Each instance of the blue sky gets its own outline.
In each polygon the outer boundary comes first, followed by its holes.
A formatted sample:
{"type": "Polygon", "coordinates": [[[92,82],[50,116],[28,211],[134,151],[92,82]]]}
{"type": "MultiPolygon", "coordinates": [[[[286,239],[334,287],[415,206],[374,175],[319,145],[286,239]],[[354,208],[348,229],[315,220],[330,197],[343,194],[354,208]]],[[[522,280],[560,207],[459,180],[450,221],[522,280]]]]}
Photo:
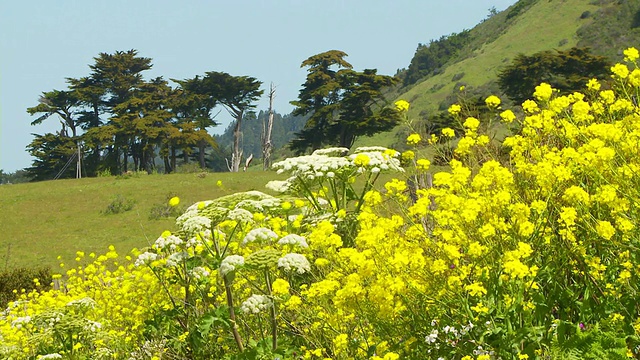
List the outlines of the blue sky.
{"type": "MultiPolygon", "coordinates": [[[[379,73],[393,75],[397,69],[407,67],[419,43],[426,43],[443,35],[471,28],[487,16],[491,7],[502,10],[513,4],[516,0],[341,0],[280,0],[190,1],[146,0],[74,1],[65,0],[47,1],[4,1],[0,9],[0,169],[10,172],[30,166],[32,159],[25,148],[32,139],[32,133],[42,134],[59,130],[59,121],[53,117],[38,126],[29,126],[33,119],[25,109],[36,105],[41,92],[66,88],[65,78],[86,76],[95,56],[102,52],[111,53],[120,50],[138,49],[140,56],[153,58],[153,68],[144,76],[184,79],[210,71],[223,71],[231,74],[252,76],[263,82],[265,89],[271,81],[277,86],[276,111],[285,114],[293,110],[289,102],[296,99],[306,74],[299,64],[311,55],[333,49],[341,50],[350,55],[346,58],[356,69],[377,68],[379,73]]],[[[216,119],[224,124],[211,132],[221,132],[231,119],[225,111],[216,119]]],[[[268,103],[266,97],[258,103],[258,110],[267,108],[268,103]]]]}

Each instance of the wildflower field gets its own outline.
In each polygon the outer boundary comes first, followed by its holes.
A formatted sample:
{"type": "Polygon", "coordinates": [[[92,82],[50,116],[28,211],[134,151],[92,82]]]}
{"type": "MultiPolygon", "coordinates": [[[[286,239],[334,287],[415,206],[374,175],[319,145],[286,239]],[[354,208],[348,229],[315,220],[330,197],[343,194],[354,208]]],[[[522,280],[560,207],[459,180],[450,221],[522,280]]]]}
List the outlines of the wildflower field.
{"type": "MultiPolygon", "coordinates": [[[[638,357],[640,324],[639,286],[640,254],[639,208],[640,192],[640,72],[636,48],[625,50],[625,62],[612,67],[612,81],[606,85],[592,79],[582,93],[560,95],[550,86],[542,83],[520,111],[504,110],[497,96],[485,99],[490,112],[482,118],[466,117],[466,104],[455,104],[448,110],[466,130],[460,134],[449,128],[426,139],[414,133],[406,141],[411,146],[455,146],[449,170],[431,174],[429,159],[416,158],[413,150],[401,153],[386,148],[326,149],[274,164],[274,169],[290,178],[266,184],[284,195],[275,197],[255,190],[194,203],[149,247],[119,254],[113,246],[104,255],[77,253],[77,260],[90,260],[57,276],[59,290],[25,292],[0,315],[0,357],[7,359],[530,359],[621,359],[638,357]],[[492,136],[492,123],[499,122],[513,131],[502,141],[492,136]],[[393,180],[378,184],[380,173],[395,173],[393,180]]],[[[406,111],[409,104],[401,100],[396,107],[406,111]]]]}

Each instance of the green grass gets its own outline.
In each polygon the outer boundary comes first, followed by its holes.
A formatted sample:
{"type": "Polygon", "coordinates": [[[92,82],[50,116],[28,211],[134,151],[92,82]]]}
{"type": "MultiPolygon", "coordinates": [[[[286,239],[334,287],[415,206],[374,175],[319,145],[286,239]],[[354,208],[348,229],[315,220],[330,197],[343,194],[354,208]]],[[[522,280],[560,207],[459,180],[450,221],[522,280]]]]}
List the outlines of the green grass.
{"type": "Polygon", "coordinates": [[[58,266],[57,256],[61,255],[65,262],[72,262],[76,251],[104,253],[109,245],[114,245],[122,254],[134,248],[148,246],[165,230],[174,228],[174,219],[166,218],[150,221],[149,216],[153,206],[166,203],[168,195],[174,194],[180,197],[182,206],[186,207],[198,201],[210,199],[240,191],[257,190],[268,192],[263,186],[270,180],[285,178],[272,172],[252,171],[248,173],[208,173],[203,179],[195,174],[147,175],[128,178],[109,177],[62,180],[0,186],[0,228],[2,232],[0,239],[0,268],[26,266],[58,266]],[[117,214],[103,214],[107,207],[117,195],[136,203],[132,210],[117,214]],[[222,181],[223,187],[215,186],[218,180],[222,181]]]}
{"type": "MultiPolygon", "coordinates": [[[[73,264],[77,252],[104,254],[112,244],[121,255],[135,248],[150,246],[164,230],[175,230],[174,218],[162,218],[155,220],[149,218],[153,206],[168,204],[168,196],[178,196],[180,200],[179,208],[184,209],[194,203],[242,191],[257,190],[276,195],[264,187],[267,182],[275,179],[284,180],[287,176],[259,170],[257,166],[244,173],[208,173],[203,177],[193,174],[141,175],[128,178],[112,177],[61,180],[0,186],[0,226],[2,233],[0,240],[0,268],[35,267],[48,266],[55,270],[59,267],[58,255],[65,264],[73,264]],[[127,200],[132,200],[135,204],[131,210],[115,214],[104,214],[107,207],[117,197],[127,200]],[[216,185],[218,180],[222,181],[221,188],[216,185]]],[[[403,177],[402,175],[382,174],[377,183],[378,188],[393,177],[403,177]]]]}
{"type": "MultiPolygon", "coordinates": [[[[594,12],[601,7],[591,4],[590,0],[565,0],[559,1],[539,0],[519,15],[509,20],[507,18],[508,9],[477,25],[472,31],[474,39],[468,47],[462,50],[459,58],[446,66],[441,74],[429,77],[407,89],[397,89],[389,93],[392,98],[408,100],[411,104],[409,115],[409,119],[419,119],[421,113],[433,114],[438,109],[440,104],[457,91],[457,84],[462,83],[472,87],[481,87],[496,81],[500,69],[509,63],[519,53],[530,54],[545,50],[554,49],[563,50],[577,45],[578,40],[577,32],[579,28],[592,22],[591,18],[581,19],[581,14],[586,11],[594,12]],[[462,78],[454,81],[454,76],[464,73],[462,78]]],[[[390,147],[398,141],[398,133],[402,131],[403,124],[390,131],[377,134],[373,136],[358,139],[355,146],[366,146],[373,144],[390,147]]]]}
{"type": "MultiPolygon", "coordinates": [[[[447,67],[443,73],[429,78],[397,97],[412,102],[409,115],[415,117],[423,110],[434,111],[443,100],[454,91],[456,82],[452,81],[453,76],[460,73],[465,73],[464,77],[459,81],[471,86],[478,87],[497,79],[497,75],[502,67],[506,65],[519,53],[529,54],[550,49],[567,49],[577,44],[578,40],[576,31],[590,19],[580,19],[580,15],[586,10],[595,11],[598,7],[584,0],[542,1],[538,2],[520,16],[500,35],[494,39],[487,39],[487,42],[467,58],[447,67]]],[[[477,27],[486,26],[491,24],[481,24],[477,27]]]]}

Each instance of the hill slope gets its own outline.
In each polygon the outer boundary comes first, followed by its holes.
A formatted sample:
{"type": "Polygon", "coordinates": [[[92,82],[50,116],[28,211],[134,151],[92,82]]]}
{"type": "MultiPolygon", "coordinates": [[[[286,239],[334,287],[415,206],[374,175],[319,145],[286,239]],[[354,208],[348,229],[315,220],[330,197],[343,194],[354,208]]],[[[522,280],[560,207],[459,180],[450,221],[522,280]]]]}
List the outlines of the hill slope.
{"type": "MultiPolygon", "coordinates": [[[[575,46],[591,48],[594,54],[607,56],[613,61],[619,61],[623,47],[637,46],[640,41],[640,0],[520,0],[511,7],[486,19],[468,32],[469,42],[457,51],[445,65],[437,69],[414,84],[395,90],[392,97],[409,101],[411,105],[409,115],[410,119],[422,120],[439,110],[445,110],[454,100],[458,88],[463,85],[477,93],[501,95],[496,82],[498,72],[518,54],[531,54],[546,50],[564,50],[575,46]]],[[[371,138],[361,138],[356,145],[369,144],[390,146],[403,142],[397,134],[402,132],[402,127],[398,127],[391,132],[379,134],[371,138]]]]}

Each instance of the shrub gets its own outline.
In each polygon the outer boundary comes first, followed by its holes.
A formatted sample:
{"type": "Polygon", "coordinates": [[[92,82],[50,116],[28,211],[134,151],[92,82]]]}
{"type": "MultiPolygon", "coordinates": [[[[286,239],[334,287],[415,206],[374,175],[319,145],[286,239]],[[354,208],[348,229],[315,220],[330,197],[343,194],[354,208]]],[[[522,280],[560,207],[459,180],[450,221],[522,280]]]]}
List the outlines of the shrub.
{"type": "Polygon", "coordinates": [[[15,301],[24,289],[26,293],[33,290],[45,291],[49,289],[52,282],[51,272],[49,268],[17,268],[15,269],[11,269],[0,272],[0,307],[5,308],[10,301],[15,301]]]}
{"type": "Polygon", "coordinates": [[[128,199],[121,195],[117,195],[106,208],[103,212],[105,214],[116,214],[128,211],[132,209],[135,205],[135,200],[128,199]]]}

